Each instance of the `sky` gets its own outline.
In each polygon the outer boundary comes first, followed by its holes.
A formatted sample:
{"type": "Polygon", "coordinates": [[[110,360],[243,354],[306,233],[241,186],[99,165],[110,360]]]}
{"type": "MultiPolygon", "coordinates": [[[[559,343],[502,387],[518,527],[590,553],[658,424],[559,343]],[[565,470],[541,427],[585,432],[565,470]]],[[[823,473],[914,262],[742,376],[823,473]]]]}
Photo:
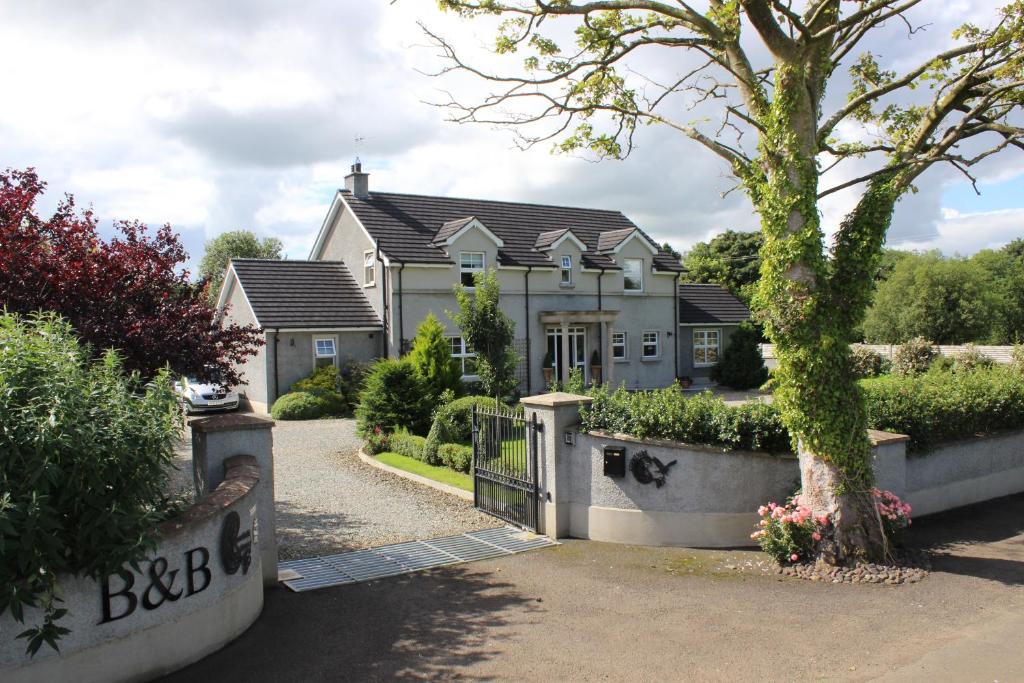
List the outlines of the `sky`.
{"type": "MultiPolygon", "coordinates": [[[[489,87],[473,78],[429,76],[441,63],[416,22],[445,36],[483,64],[512,71],[519,60],[497,59],[485,51],[493,42],[493,23],[463,20],[441,13],[432,0],[310,0],[299,4],[266,0],[90,1],[0,3],[0,40],[8,56],[4,78],[5,106],[0,107],[0,167],[35,167],[50,188],[41,208],[48,211],[64,193],[73,193],[80,206],[91,206],[108,227],[114,219],[138,219],[153,225],[172,223],[196,263],[207,240],[226,230],[245,229],[281,239],[289,258],[306,258],[335,192],[358,154],[373,190],[538,202],[620,210],[656,238],[683,250],[726,229],[756,230],[758,219],[721,162],[696,144],[661,126],[640,129],[635,152],[626,160],[601,162],[552,152],[550,144],[520,151],[510,130],[450,123],[447,111],[431,105],[453,92],[460,97],[480,97],[489,87]]],[[[899,205],[889,235],[890,246],[966,255],[1024,236],[1024,154],[1008,152],[978,167],[980,197],[963,177],[948,169],[930,170],[899,205]]],[[[984,23],[995,5],[987,0],[926,0],[914,21],[927,26],[910,38],[901,26],[889,26],[865,46],[879,53],[883,64],[907,68],[949,43],[950,30],[967,19],[984,23]]],[[[824,227],[830,231],[857,199],[853,190],[832,195],[822,205],[824,227]]],[[[637,63],[659,77],[679,72],[686,60],[662,51],[637,63]]],[[[842,82],[830,89],[831,105],[842,100],[842,82]]],[[[856,175],[853,170],[834,173],[836,182],[856,175]]]]}

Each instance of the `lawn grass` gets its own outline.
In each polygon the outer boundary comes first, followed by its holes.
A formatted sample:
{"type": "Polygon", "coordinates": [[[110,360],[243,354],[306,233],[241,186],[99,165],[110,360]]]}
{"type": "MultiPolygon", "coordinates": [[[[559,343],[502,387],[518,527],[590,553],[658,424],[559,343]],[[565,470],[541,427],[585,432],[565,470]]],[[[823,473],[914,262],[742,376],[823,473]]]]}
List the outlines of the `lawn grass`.
{"type": "Polygon", "coordinates": [[[433,466],[411,458],[392,452],[384,452],[374,456],[381,462],[390,466],[468,491],[473,491],[473,479],[471,475],[459,472],[446,467],[433,466]]]}

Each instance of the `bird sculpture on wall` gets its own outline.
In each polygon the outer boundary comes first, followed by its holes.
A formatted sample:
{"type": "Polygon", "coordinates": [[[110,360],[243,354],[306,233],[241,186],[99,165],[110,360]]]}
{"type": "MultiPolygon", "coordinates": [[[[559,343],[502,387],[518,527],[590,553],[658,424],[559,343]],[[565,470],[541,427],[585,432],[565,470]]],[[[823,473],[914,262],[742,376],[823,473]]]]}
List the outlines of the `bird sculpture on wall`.
{"type": "Polygon", "coordinates": [[[665,483],[670,468],[678,463],[675,459],[665,465],[659,458],[649,455],[646,450],[640,450],[633,455],[630,461],[630,470],[638,482],[645,485],[653,482],[660,489],[665,483]]]}

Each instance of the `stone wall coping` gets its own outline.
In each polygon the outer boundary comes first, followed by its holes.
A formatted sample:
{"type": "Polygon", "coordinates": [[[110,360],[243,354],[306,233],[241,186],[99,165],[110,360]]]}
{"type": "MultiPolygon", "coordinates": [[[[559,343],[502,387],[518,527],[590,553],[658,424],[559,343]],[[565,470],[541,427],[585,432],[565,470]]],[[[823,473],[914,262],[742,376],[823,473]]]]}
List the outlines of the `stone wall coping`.
{"type": "Polygon", "coordinates": [[[257,459],[250,455],[237,455],[225,460],[225,477],[215,490],[203,496],[177,516],[162,523],[158,527],[161,538],[166,539],[182,533],[189,528],[217,515],[250,493],[260,480],[260,470],[257,459]]]}
{"type": "Polygon", "coordinates": [[[790,453],[772,453],[761,451],[751,451],[731,449],[703,444],[694,444],[666,439],[646,438],[641,438],[622,433],[614,433],[603,430],[595,430],[584,433],[599,439],[606,438],[640,444],[688,450],[719,455],[739,455],[788,460],[798,460],[797,455],[790,453]]]}
{"type": "Polygon", "coordinates": [[[543,407],[556,407],[572,405],[590,404],[593,400],[592,397],[565,392],[553,392],[550,393],[521,398],[520,402],[525,405],[543,407]]]}
{"type": "Polygon", "coordinates": [[[868,436],[873,446],[887,445],[893,443],[906,442],[910,442],[910,437],[906,435],[869,429],[868,436]]]}
{"type": "Polygon", "coordinates": [[[248,430],[271,429],[276,424],[273,420],[245,414],[224,414],[199,418],[191,421],[190,426],[193,432],[206,433],[229,431],[243,431],[248,430]]]}

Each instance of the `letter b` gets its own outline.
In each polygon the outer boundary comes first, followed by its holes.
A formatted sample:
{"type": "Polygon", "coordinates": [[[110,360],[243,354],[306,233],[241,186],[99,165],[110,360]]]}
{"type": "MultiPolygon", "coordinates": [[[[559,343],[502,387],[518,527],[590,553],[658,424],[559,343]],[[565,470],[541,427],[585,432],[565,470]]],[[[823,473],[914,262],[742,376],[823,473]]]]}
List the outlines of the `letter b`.
{"type": "Polygon", "coordinates": [[[206,589],[210,584],[212,576],[210,569],[208,567],[210,556],[209,551],[204,547],[197,547],[186,552],[187,588],[187,595],[191,596],[206,589]],[[202,576],[202,586],[196,587],[196,573],[202,576]],[[201,563],[196,565],[194,557],[198,553],[201,557],[201,563]]]}
{"type": "Polygon", "coordinates": [[[134,573],[123,569],[116,573],[125,584],[120,590],[112,593],[110,587],[110,576],[105,577],[102,583],[102,613],[103,617],[100,623],[108,623],[128,616],[134,612],[138,604],[138,598],[131,590],[134,584],[134,573]],[[122,613],[115,616],[112,613],[112,598],[121,596],[127,599],[128,603],[126,608],[122,613]]]}

